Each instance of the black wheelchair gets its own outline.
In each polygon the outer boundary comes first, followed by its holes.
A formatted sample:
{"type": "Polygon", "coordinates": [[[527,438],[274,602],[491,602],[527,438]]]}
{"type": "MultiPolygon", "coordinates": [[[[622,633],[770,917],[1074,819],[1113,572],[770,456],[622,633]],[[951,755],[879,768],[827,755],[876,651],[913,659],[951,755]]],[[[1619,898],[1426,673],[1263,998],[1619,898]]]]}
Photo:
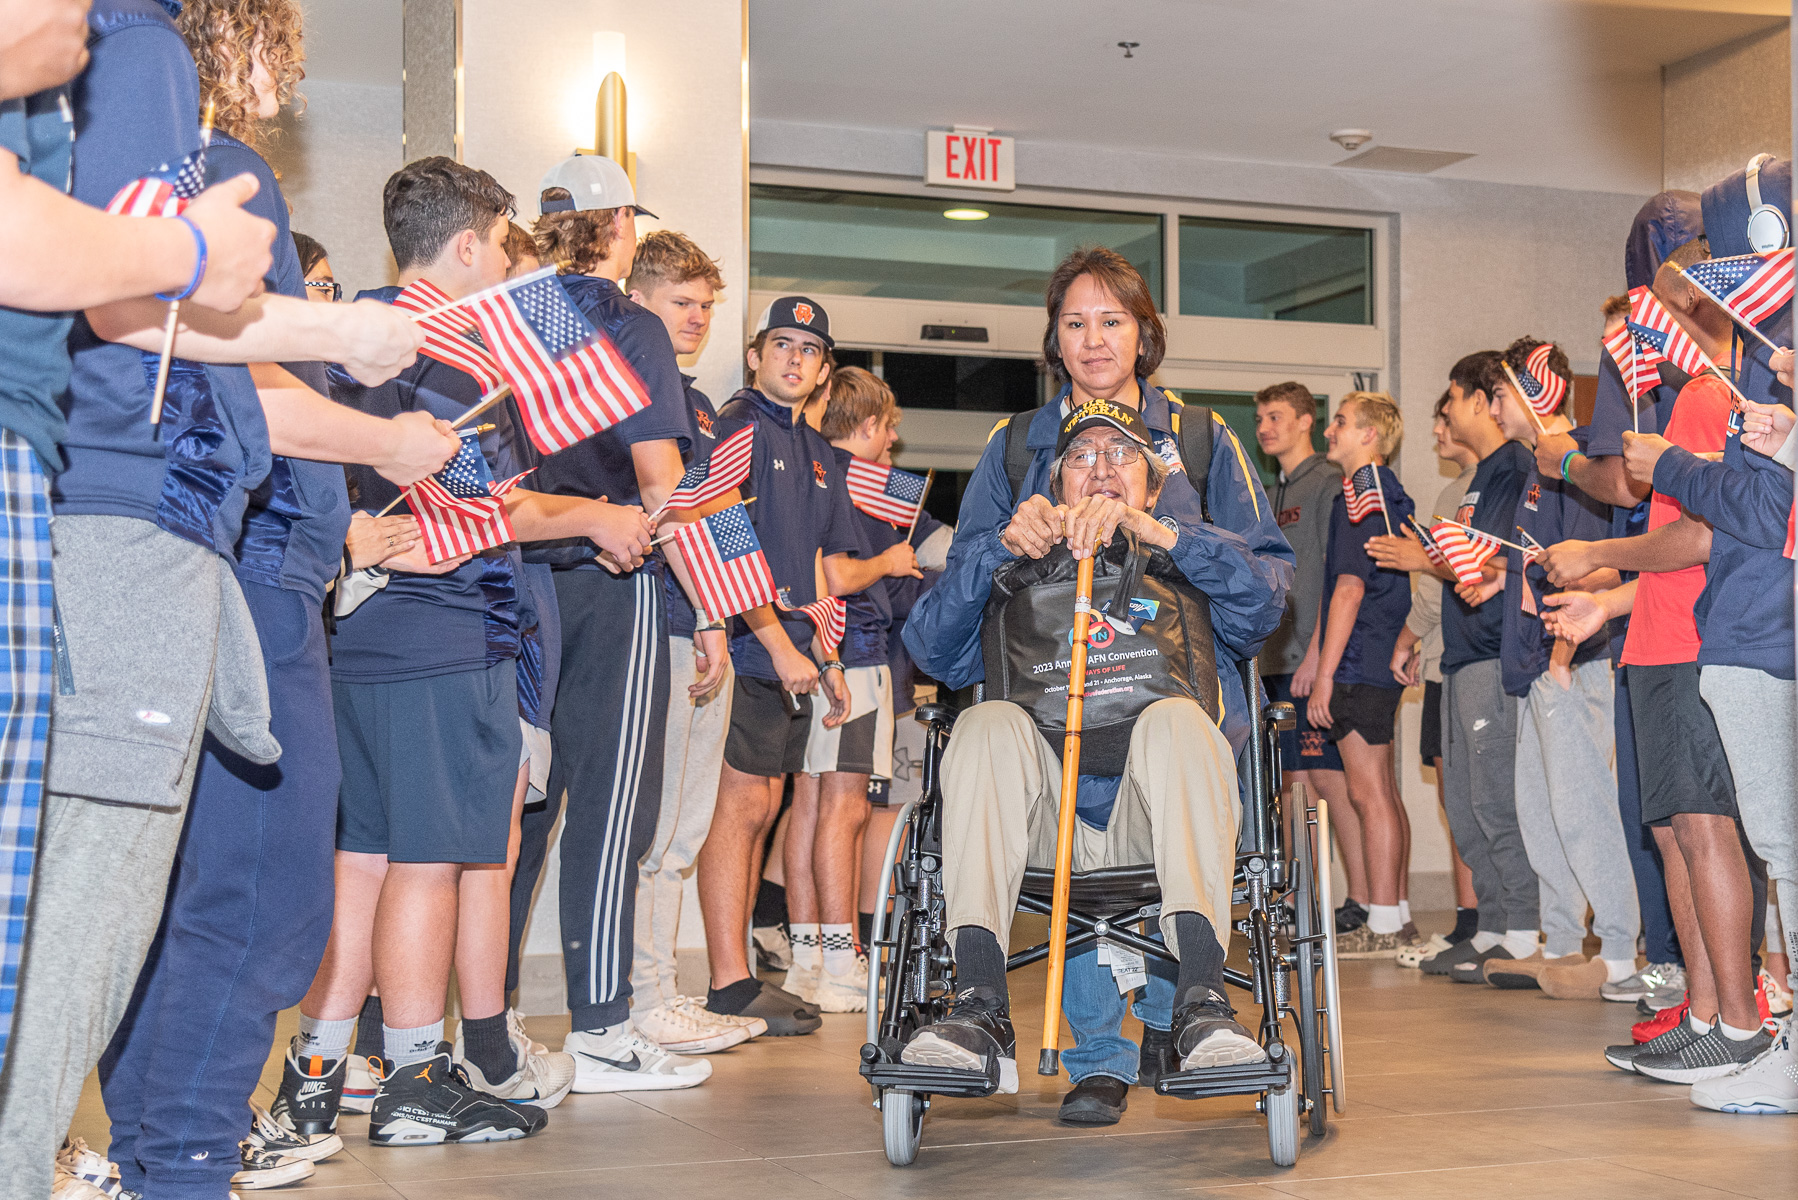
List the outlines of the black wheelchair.
{"type": "MultiPolygon", "coordinates": [[[[1233,903],[1242,914],[1231,922],[1247,944],[1248,970],[1226,969],[1227,982],[1252,994],[1262,1013],[1257,1037],[1268,1052],[1265,1062],[1163,1075],[1156,1092],[1189,1098],[1254,1094],[1267,1120],[1270,1158],[1281,1167],[1297,1162],[1301,1118],[1315,1137],[1326,1131],[1325,1096],[1339,1115],[1346,1102],[1326,802],[1310,807],[1301,784],[1291,794],[1307,836],[1289,837],[1281,795],[1277,732],[1293,728],[1297,716],[1290,703],[1264,703],[1252,659],[1241,671],[1252,722],[1244,766],[1250,798],[1237,853],[1233,903]]],[[[941,878],[940,766],[955,718],[950,708],[936,704],[921,707],[916,717],[926,728],[922,797],[901,807],[886,849],[880,888],[890,904],[877,918],[868,976],[867,1043],[861,1048],[861,1073],[871,1084],[889,1161],[900,1167],[915,1161],[931,1096],[984,1097],[998,1091],[998,1074],[902,1064],[899,1054],[914,1031],[945,1016],[955,989],[941,878]]],[[[1173,963],[1172,951],[1151,936],[1161,905],[1153,866],[1130,866],[1073,874],[1067,945],[1069,958],[1100,939],[1173,963]]],[[[1019,911],[1049,915],[1054,872],[1027,869],[1018,903],[1019,911]]],[[[1008,971],[1048,958],[1047,942],[1009,955],[1008,971]]]]}

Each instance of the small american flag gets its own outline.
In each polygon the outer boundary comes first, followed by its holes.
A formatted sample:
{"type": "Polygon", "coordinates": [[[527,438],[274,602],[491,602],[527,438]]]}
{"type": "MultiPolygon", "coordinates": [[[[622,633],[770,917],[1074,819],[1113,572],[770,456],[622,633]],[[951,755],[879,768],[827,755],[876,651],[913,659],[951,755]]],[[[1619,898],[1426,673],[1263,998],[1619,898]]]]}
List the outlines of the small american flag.
{"type": "Polygon", "coordinates": [[[153,173],[133,181],[120,190],[108,204],[105,211],[113,215],[168,218],[180,215],[189,203],[205,186],[205,148],[189,153],[175,168],[165,163],[153,173]]]}
{"type": "Polygon", "coordinates": [[[749,473],[752,461],[754,425],[750,424],[716,445],[706,459],[689,466],[663,506],[664,509],[689,509],[699,507],[739,486],[749,473]]]}
{"type": "Polygon", "coordinates": [[[1716,369],[1714,364],[1683,330],[1647,286],[1638,286],[1630,291],[1631,309],[1626,323],[1635,345],[1636,378],[1631,390],[1638,397],[1660,383],[1658,366],[1666,361],[1693,377],[1716,369]]]}
{"type": "Polygon", "coordinates": [[[1436,542],[1430,532],[1412,517],[1409,522],[1427,556],[1434,562],[1446,568],[1450,565],[1446,556],[1436,542]]]}
{"type": "Polygon", "coordinates": [[[835,656],[845,635],[847,610],[845,600],[839,597],[825,597],[811,603],[788,610],[802,613],[816,625],[827,656],[835,656]]]}
{"type": "Polygon", "coordinates": [[[1794,249],[1788,247],[1768,254],[1749,254],[1713,259],[1692,264],[1683,271],[1685,277],[1728,311],[1735,319],[1753,328],[1791,301],[1794,289],[1794,249]]]}
{"type": "Polygon", "coordinates": [[[1491,535],[1448,521],[1440,521],[1430,527],[1430,533],[1446,558],[1447,563],[1459,582],[1464,585],[1480,585],[1483,581],[1482,567],[1502,548],[1502,543],[1491,535]]]}
{"type": "Polygon", "coordinates": [[[530,472],[524,472],[501,483],[494,482],[476,436],[471,431],[462,435],[462,447],[446,466],[436,474],[403,489],[421,532],[431,564],[478,552],[516,540],[503,499],[530,472]]]}
{"type": "Polygon", "coordinates": [[[1549,360],[1555,347],[1552,343],[1542,343],[1530,352],[1522,369],[1515,372],[1515,380],[1522,394],[1521,398],[1539,418],[1551,417],[1562,403],[1567,391],[1567,380],[1549,367],[1549,360]]]}
{"type": "Polygon", "coordinates": [[[926,477],[858,457],[852,457],[847,472],[847,487],[852,503],[864,513],[897,526],[909,526],[916,517],[924,495],[926,477]]]}
{"type": "Polygon", "coordinates": [[[1377,466],[1367,465],[1357,470],[1352,477],[1343,479],[1343,492],[1351,523],[1358,523],[1372,512],[1386,512],[1377,466]]]}
{"type": "MultiPolygon", "coordinates": [[[[1638,400],[1643,393],[1636,389],[1636,358],[1634,340],[1626,322],[1618,327],[1614,332],[1602,338],[1602,344],[1618,369],[1632,403],[1638,400]]],[[[1658,372],[1654,372],[1654,380],[1652,386],[1659,383],[1658,372]]]]}
{"type": "Polygon", "coordinates": [[[485,393],[499,386],[505,381],[497,360],[481,340],[473,316],[460,308],[444,308],[454,302],[440,287],[420,278],[406,287],[393,301],[393,306],[409,313],[427,313],[414,319],[424,334],[423,354],[464,372],[477,380],[485,393]]]}
{"type": "Polygon", "coordinates": [[[713,620],[726,618],[775,601],[776,591],[771,571],[744,506],[739,504],[680,527],[675,536],[706,614],[713,620]]]}
{"type": "Polygon", "coordinates": [[[494,355],[516,397],[527,432],[542,454],[554,454],[648,407],[651,398],[633,368],[573,302],[551,266],[464,300],[478,321],[482,338],[494,355]]]}

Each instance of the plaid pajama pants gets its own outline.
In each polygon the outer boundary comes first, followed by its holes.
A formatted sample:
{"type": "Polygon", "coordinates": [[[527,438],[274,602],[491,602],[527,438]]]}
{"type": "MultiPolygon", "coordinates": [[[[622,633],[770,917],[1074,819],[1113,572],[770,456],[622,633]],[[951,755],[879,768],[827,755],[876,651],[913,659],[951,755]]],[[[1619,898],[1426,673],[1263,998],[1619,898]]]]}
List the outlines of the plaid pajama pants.
{"type": "Polygon", "coordinates": [[[37,842],[52,694],[54,606],[48,480],[27,441],[10,430],[0,429],[0,504],[4,504],[3,540],[5,659],[9,682],[3,723],[0,727],[0,946],[0,1067],[4,1063],[13,1017],[37,842]]]}

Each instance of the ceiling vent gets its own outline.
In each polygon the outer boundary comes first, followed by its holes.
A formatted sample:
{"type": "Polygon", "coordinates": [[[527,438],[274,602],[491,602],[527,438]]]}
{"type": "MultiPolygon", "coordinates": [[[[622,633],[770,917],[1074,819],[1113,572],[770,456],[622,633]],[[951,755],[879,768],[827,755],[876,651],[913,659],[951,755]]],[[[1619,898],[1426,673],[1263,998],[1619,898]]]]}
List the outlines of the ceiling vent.
{"type": "Polygon", "coordinates": [[[1334,166],[1356,169],[1418,174],[1430,173],[1474,156],[1468,153],[1404,148],[1391,146],[1377,146],[1338,162],[1334,166]]]}

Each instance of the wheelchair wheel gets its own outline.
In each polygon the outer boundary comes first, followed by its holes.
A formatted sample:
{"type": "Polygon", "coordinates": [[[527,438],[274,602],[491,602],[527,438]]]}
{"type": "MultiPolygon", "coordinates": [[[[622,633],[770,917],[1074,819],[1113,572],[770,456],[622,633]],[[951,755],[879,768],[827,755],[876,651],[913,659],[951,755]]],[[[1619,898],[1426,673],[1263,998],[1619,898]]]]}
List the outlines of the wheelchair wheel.
{"type": "Polygon", "coordinates": [[[1303,1100],[1312,1136],[1321,1136],[1325,1131],[1327,1115],[1324,1098],[1323,1019],[1318,1003],[1321,954],[1318,945],[1305,940],[1317,934],[1321,923],[1316,882],[1316,857],[1312,843],[1314,817],[1308,805],[1309,796],[1303,784],[1293,785],[1292,798],[1296,814],[1294,903],[1297,936],[1295,1021],[1298,1029],[1303,1100]]]}
{"type": "Polygon", "coordinates": [[[1299,1090],[1297,1082],[1293,1081],[1283,1088],[1265,1093],[1263,1101],[1267,1124],[1270,1158],[1274,1165],[1282,1168],[1295,1166],[1298,1155],[1299,1131],[1299,1090]]]}
{"type": "MultiPolygon", "coordinates": [[[[877,895],[881,902],[875,920],[874,941],[878,943],[892,938],[887,922],[899,920],[902,914],[887,912],[894,898],[892,885],[896,863],[917,806],[917,801],[908,801],[901,808],[894,821],[884,856],[877,895]]],[[[883,952],[877,945],[871,947],[866,1000],[866,1041],[877,1044],[882,1013],[881,990],[886,974],[883,952]]]]}
{"type": "Polygon", "coordinates": [[[1325,936],[1322,958],[1324,986],[1322,999],[1328,1043],[1329,1077],[1332,1107],[1339,1116],[1346,1108],[1346,1081],[1341,1023],[1341,1009],[1331,871],[1332,837],[1328,816],[1328,802],[1320,796],[1317,801],[1318,865],[1315,875],[1325,936]]]}
{"type": "Polygon", "coordinates": [[[915,1161],[920,1146],[922,1124],[926,1103],[923,1097],[911,1092],[888,1089],[880,1096],[885,1154],[893,1166],[909,1166],[915,1161]]]}

